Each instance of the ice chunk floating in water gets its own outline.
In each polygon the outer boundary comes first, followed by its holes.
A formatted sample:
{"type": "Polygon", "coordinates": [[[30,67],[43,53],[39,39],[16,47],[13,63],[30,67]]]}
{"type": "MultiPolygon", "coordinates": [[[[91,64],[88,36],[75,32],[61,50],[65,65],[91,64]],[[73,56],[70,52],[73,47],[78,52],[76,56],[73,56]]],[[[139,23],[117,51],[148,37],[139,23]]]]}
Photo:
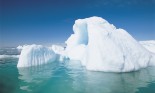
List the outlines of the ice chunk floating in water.
{"type": "Polygon", "coordinates": [[[56,59],[56,55],[52,50],[47,48],[48,47],[44,47],[41,45],[26,45],[28,46],[24,46],[22,49],[21,54],[19,58],[19,60],[17,66],[18,67],[26,67],[39,65],[48,63],[49,62],[55,61],[56,59]]]}
{"type": "Polygon", "coordinates": [[[47,63],[56,60],[56,55],[60,55],[60,59],[70,58],[72,60],[80,60],[82,65],[86,67],[87,70],[99,71],[110,72],[126,72],[138,70],[138,69],[148,67],[146,66],[151,66],[155,65],[155,54],[150,52],[145,48],[130,35],[129,33],[122,29],[117,29],[116,27],[100,17],[91,17],[89,18],[76,20],[74,26],[73,24],[73,28],[74,34],[71,35],[66,42],[67,46],[64,48],[60,46],[52,46],[52,48],[47,48],[40,45],[34,45],[24,46],[21,53],[17,67],[24,67],[38,65],[47,63]]]}
{"type": "Polygon", "coordinates": [[[146,50],[143,46],[138,43],[129,33],[122,29],[118,29],[113,25],[107,22],[106,20],[99,17],[91,17],[89,18],[76,20],[74,25],[73,26],[74,34],[71,35],[66,42],[67,46],[66,50],[68,55],[69,55],[69,58],[77,60],[78,57],[82,64],[82,65],[86,67],[86,69],[91,70],[97,71],[114,72],[125,72],[138,70],[138,69],[147,67],[155,64],[155,55],[146,50]],[[75,49],[81,45],[85,45],[85,49],[81,50],[86,52],[84,52],[78,51],[75,49]],[[77,54],[75,55],[70,55],[70,53],[77,54]]]}

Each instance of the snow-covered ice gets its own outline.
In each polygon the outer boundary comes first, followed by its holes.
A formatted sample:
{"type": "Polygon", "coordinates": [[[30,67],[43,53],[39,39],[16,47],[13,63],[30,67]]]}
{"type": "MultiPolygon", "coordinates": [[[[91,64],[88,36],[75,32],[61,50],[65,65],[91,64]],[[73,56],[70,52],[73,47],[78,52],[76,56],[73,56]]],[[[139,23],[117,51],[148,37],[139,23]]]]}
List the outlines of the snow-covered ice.
{"type": "Polygon", "coordinates": [[[89,18],[76,20],[74,26],[73,24],[73,28],[74,34],[71,35],[66,42],[67,45],[66,50],[69,58],[81,61],[82,65],[86,67],[86,69],[91,70],[97,71],[114,72],[125,72],[138,70],[138,69],[147,67],[155,64],[155,55],[149,52],[141,45],[127,32],[123,29],[117,29],[114,25],[99,17],[91,17],[89,18]],[[86,47],[79,48],[79,46],[84,46],[86,47]]]}
{"type": "Polygon", "coordinates": [[[155,40],[151,40],[147,41],[140,41],[140,44],[143,46],[148,50],[153,53],[155,53],[155,40]]]}
{"type": "Polygon", "coordinates": [[[44,64],[55,61],[56,59],[56,54],[50,49],[41,45],[37,45],[33,44],[34,45],[30,45],[24,46],[21,52],[17,66],[18,67],[26,67],[39,65],[44,64]]]}

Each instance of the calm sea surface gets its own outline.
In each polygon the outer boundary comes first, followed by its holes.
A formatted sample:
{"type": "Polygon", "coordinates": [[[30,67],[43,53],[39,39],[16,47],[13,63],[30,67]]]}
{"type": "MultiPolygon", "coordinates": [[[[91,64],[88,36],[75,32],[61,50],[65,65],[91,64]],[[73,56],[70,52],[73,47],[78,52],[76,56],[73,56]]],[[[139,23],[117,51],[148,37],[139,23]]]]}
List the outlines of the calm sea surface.
{"type": "Polygon", "coordinates": [[[16,67],[18,60],[18,58],[1,58],[0,61],[0,93],[155,93],[155,67],[149,67],[135,72],[123,73],[115,73],[95,72],[84,70],[86,69],[79,64],[81,63],[77,61],[73,61],[55,62],[40,66],[25,68],[18,68],[16,67]]]}

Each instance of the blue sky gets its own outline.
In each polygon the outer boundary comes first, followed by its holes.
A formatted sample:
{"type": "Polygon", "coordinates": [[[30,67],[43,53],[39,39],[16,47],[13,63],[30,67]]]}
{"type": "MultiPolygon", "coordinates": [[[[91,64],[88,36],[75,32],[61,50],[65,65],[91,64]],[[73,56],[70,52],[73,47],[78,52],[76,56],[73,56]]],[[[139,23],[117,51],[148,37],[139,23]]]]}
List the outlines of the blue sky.
{"type": "Polygon", "coordinates": [[[48,45],[54,43],[62,43],[73,33],[72,28],[73,25],[75,20],[80,18],[84,18],[93,16],[97,16],[101,17],[105,19],[116,26],[118,28],[122,28],[128,31],[135,39],[140,40],[147,40],[154,39],[155,41],[155,0],[0,0],[0,47],[9,47],[16,46],[24,44],[34,44],[32,43],[39,44],[48,45]]]}

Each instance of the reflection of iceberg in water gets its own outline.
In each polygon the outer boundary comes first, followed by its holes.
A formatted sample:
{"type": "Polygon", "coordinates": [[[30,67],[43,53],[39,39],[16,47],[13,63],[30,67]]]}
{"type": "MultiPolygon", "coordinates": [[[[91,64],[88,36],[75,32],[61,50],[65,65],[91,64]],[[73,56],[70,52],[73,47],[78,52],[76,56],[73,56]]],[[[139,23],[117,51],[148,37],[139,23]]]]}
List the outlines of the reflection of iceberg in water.
{"type": "Polygon", "coordinates": [[[72,77],[73,81],[73,86],[76,91],[84,91],[84,93],[96,93],[94,92],[98,91],[98,93],[133,93],[137,92],[139,88],[143,87],[147,87],[151,82],[155,82],[155,68],[151,67],[148,67],[148,68],[140,70],[136,72],[126,73],[109,73],[97,72],[85,71],[87,70],[76,71],[74,71],[78,69],[72,69],[74,70],[70,72],[74,72],[76,73],[68,74],[72,77]]]}
{"type": "Polygon", "coordinates": [[[112,73],[96,72],[92,72],[87,70],[83,67],[81,65],[79,61],[73,61],[69,60],[65,62],[54,62],[51,64],[43,65],[34,67],[24,68],[18,68],[19,73],[20,75],[18,78],[21,80],[19,86],[20,84],[20,89],[26,93],[30,92],[35,93],[84,93],[130,93],[134,93],[139,90],[138,89],[142,87],[147,87],[151,82],[152,84],[155,80],[155,68],[151,67],[134,72],[126,73],[112,73]]]}
{"type": "Polygon", "coordinates": [[[86,87],[86,92],[89,92],[87,93],[94,91],[94,92],[98,90],[102,91],[106,91],[106,93],[134,93],[139,90],[138,89],[138,88],[143,87],[144,87],[148,86],[149,82],[153,82],[151,81],[155,80],[155,76],[151,76],[155,74],[155,72],[150,72],[152,71],[148,68],[149,69],[144,69],[140,71],[131,73],[105,73],[89,72],[87,73],[86,78],[87,81],[85,85],[86,87]],[[93,88],[96,86],[103,86],[101,87],[93,88]]]}
{"type": "Polygon", "coordinates": [[[18,71],[20,76],[18,78],[21,80],[20,87],[21,90],[31,91],[33,87],[33,91],[34,90],[37,84],[37,90],[44,82],[45,84],[47,80],[52,76],[52,72],[54,67],[50,65],[52,65],[53,64],[49,64],[45,65],[37,66],[22,68],[18,68],[18,71]]]}

